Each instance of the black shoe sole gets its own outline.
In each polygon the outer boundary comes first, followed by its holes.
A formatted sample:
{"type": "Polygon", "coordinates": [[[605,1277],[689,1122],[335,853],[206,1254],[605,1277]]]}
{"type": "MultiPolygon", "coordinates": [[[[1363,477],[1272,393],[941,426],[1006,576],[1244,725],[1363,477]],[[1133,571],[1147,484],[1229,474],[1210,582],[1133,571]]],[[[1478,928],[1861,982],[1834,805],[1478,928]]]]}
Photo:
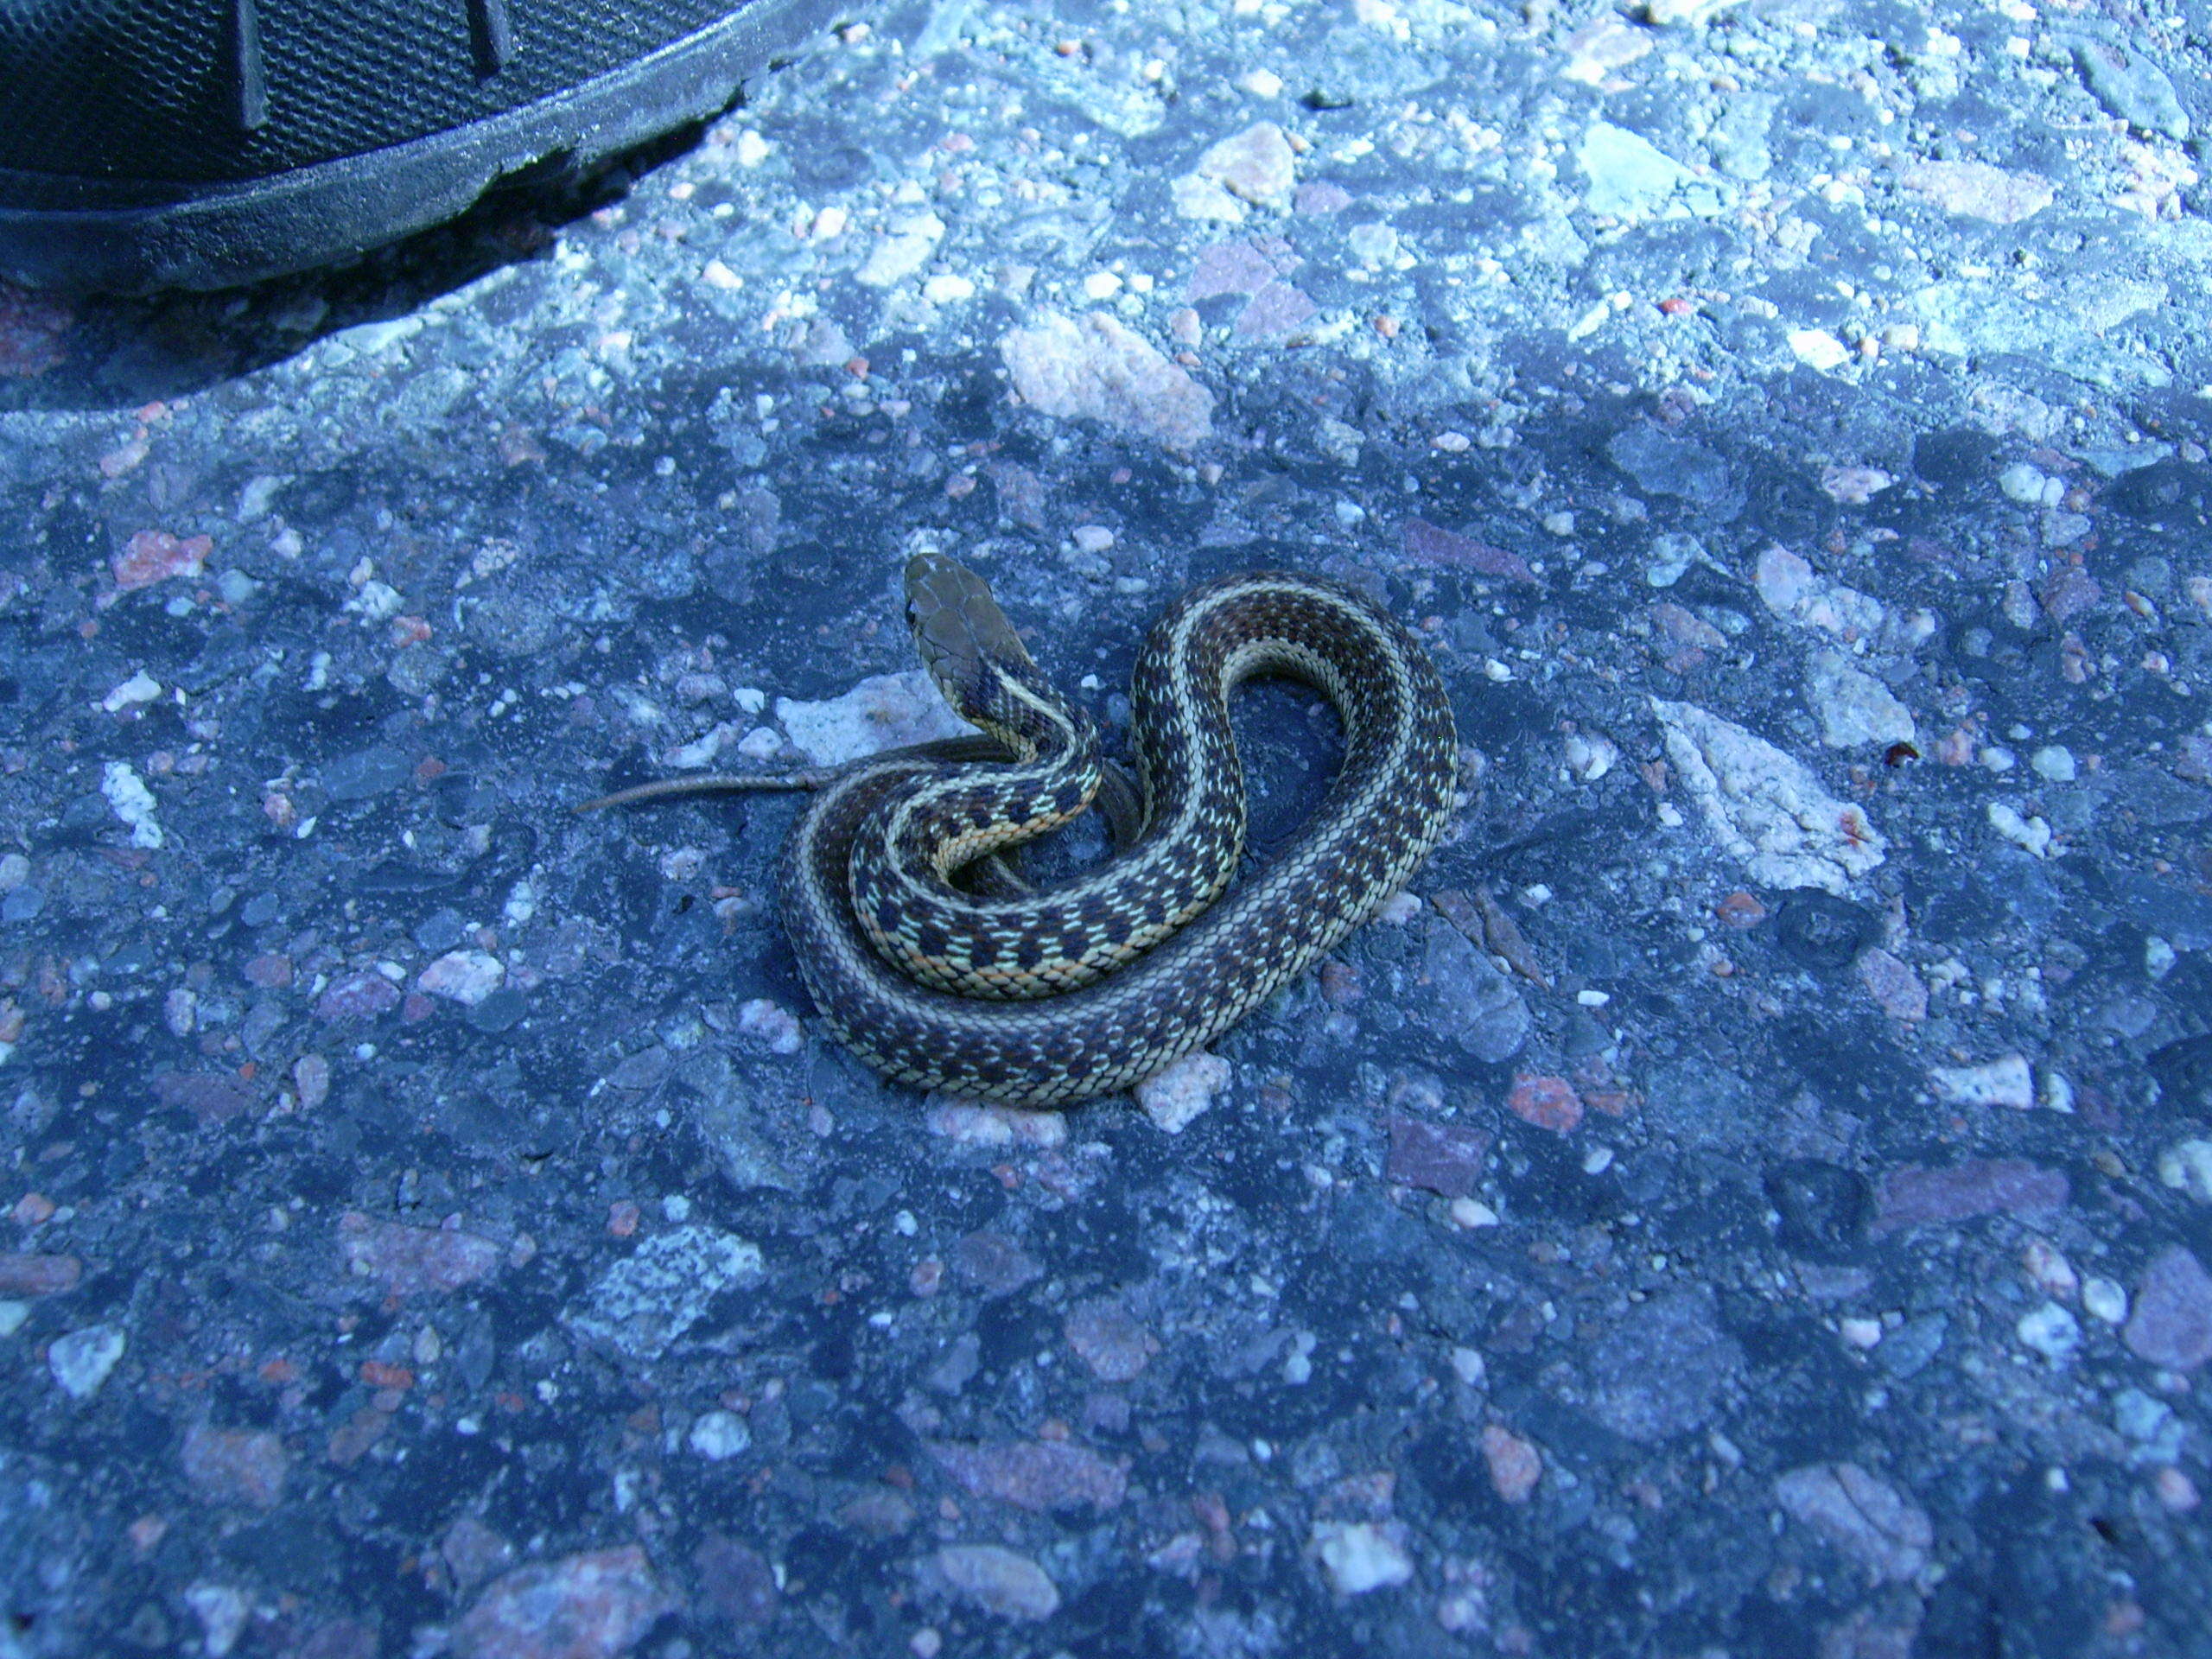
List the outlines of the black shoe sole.
{"type": "Polygon", "coordinates": [[[209,187],[186,200],[154,207],[102,201],[98,181],[67,181],[68,205],[46,205],[56,191],[54,179],[0,169],[0,276],[25,286],[78,293],[140,294],[167,288],[213,290],[342,261],[456,216],[502,181],[582,168],[681,125],[719,114],[736,101],[744,79],[791,54],[839,14],[842,0],[754,0],[734,15],[591,81],[512,111],[426,137],[233,185],[209,187]]]}

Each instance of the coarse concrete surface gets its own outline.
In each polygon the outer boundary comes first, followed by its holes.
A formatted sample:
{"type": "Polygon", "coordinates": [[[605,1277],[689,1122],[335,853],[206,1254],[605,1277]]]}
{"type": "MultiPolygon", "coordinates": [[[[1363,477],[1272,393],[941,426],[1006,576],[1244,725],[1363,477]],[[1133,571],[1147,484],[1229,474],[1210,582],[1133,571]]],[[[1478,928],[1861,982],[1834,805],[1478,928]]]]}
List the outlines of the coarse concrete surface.
{"type": "MultiPolygon", "coordinates": [[[[0,1654],[505,1659],[720,1656],[2168,1656],[2212,1652],[2206,1361],[2212,1357],[2212,339],[2205,5],[1653,0],[1649,10],[1428,0],[941,3],[874,5],[575,210],[511,201],[360,264],[231,294],[111,302],[0,296],[0,1654]],[[1427,643],[1458,710],[1465,804],[1409,893],[1315,973],[1140,1097],[1023,1116],[884,1084],[821,1030],[776,918],[773,861],[797,804],[772,794],[574,816],[599,791],[703,768],[770,771],[943,728],[899,620],[899,567],[929,548],[983,572],[1047,670],[1122,743],[1128,666],[1150,617],[1196,579],[1269,564],[1331,572],[1371,591],[1427,643]]],[[[1260,857],[1320,798],[1340,737],[1303,692],[1268,685],[1241,699],[1260,857]]]]}

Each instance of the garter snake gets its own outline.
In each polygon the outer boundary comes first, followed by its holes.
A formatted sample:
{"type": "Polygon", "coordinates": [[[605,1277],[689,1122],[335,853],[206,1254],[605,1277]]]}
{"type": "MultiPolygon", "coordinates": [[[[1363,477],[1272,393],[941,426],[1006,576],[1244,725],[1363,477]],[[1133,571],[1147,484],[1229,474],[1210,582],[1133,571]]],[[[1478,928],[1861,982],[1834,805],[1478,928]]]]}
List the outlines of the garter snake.
{"type": "Polygon", "coordinates": [[[1133,673],[1131,699],[1142,805],[1122,809],[1121,855],[1088,874],[1042,892],[963,892],[952,879],[963,867],[1067,820],[1090,804],[1103,776],[1095,729],[1052,690],[980,578],[943,555],[924,554],[906,567],[907,618],[923,661],[954,709],[988,735],[873,755],[828,773],[675,779],[604,798],[592,807],[721,789],[811,786],[780,861],[782,916],[804,982],[830,1030],[864,1062],[897,1082],[1025,1107],[1057,1107],[1132,1085],[1211,1039],[1337,945],[1400,888],[1441,837],[1452,805],[1456,753],[1452,711],[1435,666],[1402,624],[1357,589],[1313,575],[1268,570],[1211,580],[1175,600],[1151,630],[1133,673]],[[1341,717],[1345,749],[1340,771],[1317,810],[1261,870],[1232,884],[1245,839],[1245,790],[1228,706],[1237,683],[1262,673],[1304,680],[1322,692],[1341,717]]]}

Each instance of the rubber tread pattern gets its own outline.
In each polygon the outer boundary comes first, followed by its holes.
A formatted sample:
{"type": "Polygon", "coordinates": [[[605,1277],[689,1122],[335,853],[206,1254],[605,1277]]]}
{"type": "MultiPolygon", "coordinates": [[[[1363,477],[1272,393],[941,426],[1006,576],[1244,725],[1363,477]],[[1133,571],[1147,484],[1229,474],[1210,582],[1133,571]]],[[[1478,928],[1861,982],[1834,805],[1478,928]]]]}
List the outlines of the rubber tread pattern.
{"type": "Polygon", "coordinates": [[[481,21],[462,0],[0,0],[0,171],[148,185],[149,200],[207,186],[246,181],[448,130],[557,93],[626,64],[730,13],[727,0],[511,0],[503,10],[512,48],[497,74],[482,73],[481,21]],[[241,17],[257,36],[266,118],[256,128],[241,121],[241,17]]]}

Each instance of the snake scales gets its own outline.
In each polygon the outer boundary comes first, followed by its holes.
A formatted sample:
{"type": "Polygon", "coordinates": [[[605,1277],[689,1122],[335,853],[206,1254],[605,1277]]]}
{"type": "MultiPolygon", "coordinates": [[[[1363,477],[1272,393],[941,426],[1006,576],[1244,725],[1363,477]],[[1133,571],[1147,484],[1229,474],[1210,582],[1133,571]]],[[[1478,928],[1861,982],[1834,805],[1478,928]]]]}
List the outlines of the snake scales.
{"type": "Polygon", "coordinates": [[[721,789],[813,786],[781,860],[782,915],[804,978],[823,1020],[846,1047],[898,1082],[1025,1107],[1058,1107],[1131,1085],[1212,1039],[1334,947],[1401,887],[1444,833],[1456,774],[1452,708],[1433,664],[1404,626],[1361,593],[1317,575],[1268,570],[1209,581],[1177,599],[1153,627],[1132,675],[1133,733],[1143,802],[1118,808],[1117,858],[1050,890],[961,890],[955,872],[1073,817],[1110,781],[1090,721],[1057,696],[978,577],[946,556],[921,555],[906,569],[907,617],[923,660],[955,709],[988,735],[874,755],[830,773],[675,779],[604,798],[591,807],[721,789]],[[1230,885],[1244,846],[1245,791],[1228,707],[1237,683],[1261,673],[1306,680],[1333,703],[1344,729],[1344,764],[1322,804],[1276,855],[1248,880],[1230,885]]]}

